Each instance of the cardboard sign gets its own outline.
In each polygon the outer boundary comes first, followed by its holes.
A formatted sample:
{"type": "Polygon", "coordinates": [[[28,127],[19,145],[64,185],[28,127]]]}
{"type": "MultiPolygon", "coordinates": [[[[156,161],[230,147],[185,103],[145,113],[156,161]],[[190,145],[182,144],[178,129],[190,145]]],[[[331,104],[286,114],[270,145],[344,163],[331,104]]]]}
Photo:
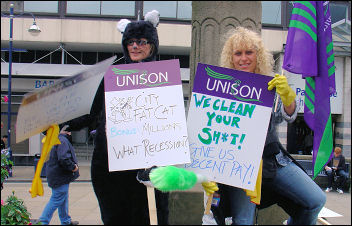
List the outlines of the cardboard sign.
{"type": "Polygon", "coordinates": [[[188,163],[190,162],[189,144],[188,139],[180,70],[178,59],[152,62],[120,65],[111,66],[104,77],[105,87],[106,125],[109,167],[109,171],[117,171],[152,167],[188,163]]]}
{"type": "Polygon", "coordinates": [[[323,207],[319,213],[318,217],[325,217],[323,218],[330,217],[340,217],[344,216],[331,210],[325,207],[323,207]]]}
{"type": "Polygon", "coordinates": [[[267,84],[273,77],[250,73],[198,63],[190,104],[187,121],[191,155],[191,163],[182,165],[185,168],[206,176],[209,180],[237,187],[253,190],[255,185],[264,146],[275,94],[275,91],[268,91],[267,84]]]}
{"type": "Polygon", "coordinates": [[[116,55],[110,58],[91,66],[90,68],[77,74],[62,79],[58,81],[53,85],[47,88],[38,90],[38,91],[27,94],[23,99],[19,109],[16,124],[16,143],[20,142],[30,137],[48,129],[50,125],[57,123],[58,124],[62,123],[81,116],[90,113],[91,106],[99,85],[106,71],[116,58],[116,55]]]}

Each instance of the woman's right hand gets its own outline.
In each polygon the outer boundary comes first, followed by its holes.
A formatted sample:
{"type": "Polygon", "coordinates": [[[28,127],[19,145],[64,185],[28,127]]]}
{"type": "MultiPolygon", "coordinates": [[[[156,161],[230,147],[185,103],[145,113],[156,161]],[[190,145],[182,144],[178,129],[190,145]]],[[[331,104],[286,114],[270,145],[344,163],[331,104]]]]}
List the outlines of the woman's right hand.
{"type": "Polygon", "coordinates": [[[276,88],[276,92],[280,95],[282,102],[286,108],[287,107],[290,106],[295,101],[296,95],[294,91],[289,85],[286,77],[282,75],[276,74],[275,73],[275,77],[272,80],[268,82],[268,89],[269,91],[273,89],[274,88],[276,88]]]}

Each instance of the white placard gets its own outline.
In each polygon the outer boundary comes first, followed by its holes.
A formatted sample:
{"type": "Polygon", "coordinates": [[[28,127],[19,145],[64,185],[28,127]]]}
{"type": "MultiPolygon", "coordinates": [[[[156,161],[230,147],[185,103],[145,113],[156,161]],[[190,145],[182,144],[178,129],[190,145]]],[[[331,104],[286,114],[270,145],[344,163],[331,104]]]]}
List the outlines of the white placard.
{"type": "Polygon", "coordinates": [[[19,109],[16,124],[16,143],[20,142],[34,135],[46,130],[51,125],[56,123],[59,124],[81,116],[90,113],[91,106],[98,87],[106,71],[115,59],[117,57],[115,56],[92,66],[86,70],[70,77],[66,77],[47,88],[28,94],[23,98],[22,103],[19,109]]]}
{"type": "Polygon", "coordinates": [[[342,215],[335,212],[325,207],[323,207],[321,211],[319,213],[318,217],[342,217],[342,215]]]}
{"type": "Polygon", "coordinates": [[[178,60],[170,60],[145,63],[111,66],[104,78],[105,84],[106,128],[108,151],[109,171],[118,171],[145,168],[149,168],[153,166],[163,166],[180,164],[190,162],[189,146],[185,113],[181,80],[178,60]],[[160,74],[163,80],[159,83],[156,83],[160,74]],[[143,78],[136,83],[135,77],[143,78]]]}
{"type": "Polygon", "coordinates": [[[274,96],[274,91],[268,91],[267,84],[272,78],[271,77],[224,68],[199,63],[194,83],[187,120],[191,157],[191,163],[182,165],[185,169],[190,170],[207,177],[209,181],[213,181],[254,191],[265,142],[271,114],[274,96]]]}
{"type": "MultiPolygon", "coordinates": [[[[200,100],[203,95],[206,99],[210,99],[209,103],[211,107],[215,101],[220,100],[219,102],[228,107],[231,105],[231,101],[223,98],[209,96],[202,94],[192,93],[192,98],[188,114],[188,130],[190,142],[190,149],[192,162],[189,164],[185,164],[185,168],[206,176],[208,180],[243,188],[253,190],[255,185],[264,144],[265,142],[268,123],[272,109],[264,106],[256,106],[251,115],[241,116],[213,110],[212,108],[194,107],[195,94],[200,100]],[[231,122],[228,127],[222,122],[217,124],[216,119],[217,115],[225,116],[227,120],[231,122]],[[199,136],[203,138],[207,139],[211,136],[212,141],[210,145],[206,145],[199,141],[199,136]],[[213,117],[211,125],[208,125],[209,117],[213,117]],[[204,128],[211,128],[210,130],[204,131],[204,128]],[[214,134],[219,134],[216,138],[214,134]]],[[[236,106],[252,106],[248,104],[236,101],[236,106]]]]}

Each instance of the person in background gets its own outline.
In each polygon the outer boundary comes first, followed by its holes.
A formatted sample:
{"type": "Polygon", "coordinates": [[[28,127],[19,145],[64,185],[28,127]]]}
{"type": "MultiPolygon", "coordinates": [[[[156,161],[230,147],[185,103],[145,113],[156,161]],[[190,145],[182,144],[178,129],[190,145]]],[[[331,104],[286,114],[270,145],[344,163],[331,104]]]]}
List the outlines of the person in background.
{"type": "Polygon", "coordinates": [[[325,191],[326,192],[330,192],[332,189],[332,185],[334,178],[335,174],[338,176],[340,176],[340,180],[338,181],[337,188],[337,192],[341,194],[343,194],[343,189],[345,185],[348,178],[348,172],[345,171],[345,158],[342,154],[342,149],[339,147],[335,147],[334,152],[334,156],[325,167],[326,175],[327,173],[328,182],[328,186],[325,191]]]}
{"type": "MultiPolygon", "coordinates": [[[[267,207],[276,203],[286,211],[289,215],[288,224],[315,225],[320,211],[323,207],[326,201],[326,195],[315,182],[299,167],[295,161],[280,143],[277,131],[277,126],[284,120],[291,124],[297,117],[298,107],[295,93],[289,86],[285,76],[276,74],[274,78],[268,83],[268,90],[276,89],[276,95],[279,95],[277,109],[273,106],[262,157],[262,174],[257,176],[262,178],[262,184],[260,206],[267,207]]],[[[221,55],[221,61],[220,66],[246,72],[272,76],[273,64],[273,58],[271,53],[265,48],[262,40],[259,34],[243,27],[238,27],[232,31],[230,36],[225,43],[221,55]]],[[[213,216],[219,219],[230,216],[234,225],[253,225],[256,204],[251,197],[249,192],[243,189],[218,183],[220,198],[219,208],[223,216],[213,216]]],[[[224,219],[217,221],[223,225],[224,219]]],[[[205,216],[203,216],[203,224],[207,224],[204,221],[205,216]]]]}
{"type": "Polygon", "coordinates": [[[8,137],[7,135],[3,135],[1,139],[1,150],[6,149],[6,144],[8,137]]]}
{"type": "Polygon", "coordinates": [[[69,212],[69,184],[75,180],[79,177],[79,170],[78,163],[72,143],[71,132],[65,130],[69,127],[65,125],[66,126],[61,127],[59,138],[61,144],[53,146],[51,150],[49,159],[46,163],[46,173],[48,185],[52,190],[52,194],[50,199],[43,211],[39,219],[40,224],[48,225],[52,218],[54,212],[58,209],[58,214],[62,225],[78,225],[79,221],[72,221],[69,212]]]}

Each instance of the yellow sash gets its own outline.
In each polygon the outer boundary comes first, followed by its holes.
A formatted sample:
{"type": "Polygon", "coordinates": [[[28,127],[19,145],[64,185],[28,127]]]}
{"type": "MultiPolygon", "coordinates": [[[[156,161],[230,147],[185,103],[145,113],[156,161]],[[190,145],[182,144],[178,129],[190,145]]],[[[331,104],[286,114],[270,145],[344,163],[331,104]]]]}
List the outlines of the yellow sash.
{"type": "Polygon", "coordinates": [[[32,181],[32,185],[30,190],[29,191],[31,194],[32,198],[36,197],[37,195],[42,196],[43,196],[44,192],[42,181],[40,177],[41,172],[45,161],[49,158],[49,154],[53,146],[56,145],[61,144],[59,138],[58,140],[59,130],[59,126],[56,124],[53,125],[51,125],[47,131],[47,133],[45,139],[43,139],[44,143],[42,148],[41,155],[36,168],[35,175],[32,181]]]}
{"type": "Polygon", "coordinates": [[[261,196],[261,192],[262,174],[262,160],[261,160],[259,169],[257,178],[256,185],[254,191],[249,191],[251,190],[243,189],[246,191],[246,195],[250,197],[251,201],[252,202],[258,205],[260,204],[261,196]]]}

